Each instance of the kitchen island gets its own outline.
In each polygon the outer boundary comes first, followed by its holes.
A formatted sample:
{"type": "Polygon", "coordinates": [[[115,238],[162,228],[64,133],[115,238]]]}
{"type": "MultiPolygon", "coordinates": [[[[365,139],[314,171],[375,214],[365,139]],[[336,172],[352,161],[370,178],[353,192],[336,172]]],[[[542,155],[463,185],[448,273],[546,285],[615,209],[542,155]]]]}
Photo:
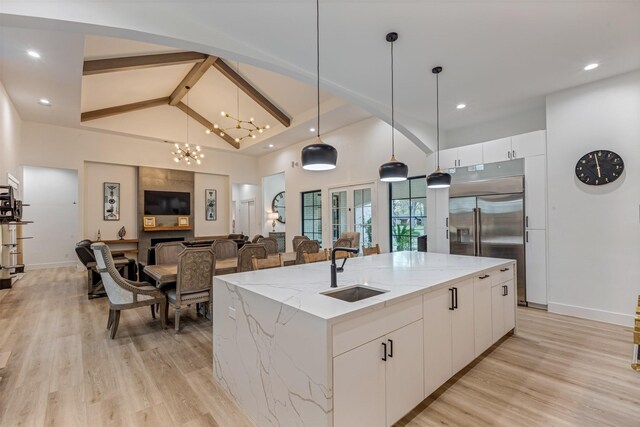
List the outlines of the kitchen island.
{"type": "Polygon", "coordinates": [[[414,252],[400,252],[348,259],[343,273],[338,274],[338,289],[330,289],[330,262],[324,262],[215,277],[213,295],[213,348],[214,378],[258,426],[388,426],[400,419],[441,385],[515,327],[516,296],[514,290],[515,262],[511,260],[414,252]]]}

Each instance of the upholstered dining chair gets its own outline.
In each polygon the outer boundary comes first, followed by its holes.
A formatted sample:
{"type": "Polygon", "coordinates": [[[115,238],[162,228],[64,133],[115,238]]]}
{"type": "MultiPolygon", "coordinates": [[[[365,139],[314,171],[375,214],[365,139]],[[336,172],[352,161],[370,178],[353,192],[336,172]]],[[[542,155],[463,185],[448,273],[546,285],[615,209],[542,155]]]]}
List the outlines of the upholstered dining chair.
{"type": "Polygon", "coordinates": [[[258,259],[263,259],[267,258],[267,250],[263,244],[254,244],[250,243],[244,245],[238,252],[238,257],[237,272],[253,271],[252,258],[254,257],[258,259]]]}
{"type": "Polygon", "coordinates": [[[259,241],[259,239],[264,238],[264,236],[259,234],[256,234],[251,241],[251,243],[258,243],[259,241]]]}
{"type": "Polygon", "coordinates": [[[238,256],[238,246],[236,242],[232,240],[224,239],[216,240],[212,245],[212,249],[216,256],[216,260],[235,258],[238,256]]]}
{"type": "Polygon", "coordinates": [[[343,232],[339,237],[340,239],[345,238],[350,239],[351,241],[351,246],[349,247],[355,248],[359,247],[360,243],[360,232],[343,232]]]}
{"type": "Polygon", "coordinates": [[[310,240],[309,237],[305,236],[294,236],[292,240],[293,247],[293,251],[296,251],[299,244],[303,241],[310,240]]]}
{"type": "Polygon", "coordinates": [[[363,246],[362,249],[363,256],[367,256],[371,255],[380,254],[380,248],[379,244],[376,243],[376,245],[368,248],[363,246]]]}
{"type": "Polygon", "coordinates": [[[155,247],[156,265],[167,264],[177,264],[178,259],[178,255],[186,248],[181,242],[167,242],[163,243],[158,243],[155,247]]]}
{"type": "Polygon", "coordinates": [[[336,247],[345,247],[349,248],[353,247],[357,247],[357,245],[354,246],[351,238],[347,238],[341,237],[334,241],[333,245],[334,249],[336,247]]]}
{"type": "Polygon", "coordinates": [[[299,243],[296,249],[296,264],[304,264],[304,252],[307,252],[309,254],[316,253],[320,252],[320,243],[316,240],[304,240],[299,243]]]}
{"type": "Polygon", "coordinates": [[[260,238],[257,243],[264,244],[268,255],[277,254],[278,252],[278,244],[276,239],[271,237],[263,237],[265,238],[260,238]]]}
{"type": "MultiPolygon", "coordinates": [[[[181,309],[188,305],[200,303],[209,303],[209,310],[212,312],[211,302],[212,284],[215,271],[215,255],[212,249],[205,247],[184,249],[178,256],[177,265],[177,276],[176,287],[167,292],[167,303],[175,307],[175,319],[174,323],[175,333],[179,332],[180,315],[181,309]]],[[[168,315],[168,304],[164,313],[165,319],[168,315]]]]}
{"type": "MultiPolygon", "coordinates": [[[[109,300],[109,315],[107,325],[107,329],[111,329],[110,338],[114,339],[118,328],[120,317],[120,311],[123,310],[146,306],[150,306],[152,317],[155,318],[155,312],[154,307],[156,304],[160,306],[161,313],[166,313],[166,298],[164,294],[154,286],[146,282],[136,282],[128,280],[122,277],[116,268],[109,247],[105,244],[101,242],[90,245],[96,259],[98,272],[100,273],[103,284],[109,300]]],[[[161,327],[165,329],[165,316],[160,316],[161,327]]]]}
{"type": "Polygon", "coordinates": [[[305,265],[306,264],[318,262],[327,261],[327,255],[326,251],[321,251],[317,253],[311,253],[303,252],[303,257],[305,265]]]}
{"type": "Polygon", "coordinates": [[[283,266],[282,254],[278,254],[278,257],[274,256],[268,257],[264,259],[256,258],[254,255],[252,258],[252,269],[255,271],[265,269],[275,268],[283,266]]]}

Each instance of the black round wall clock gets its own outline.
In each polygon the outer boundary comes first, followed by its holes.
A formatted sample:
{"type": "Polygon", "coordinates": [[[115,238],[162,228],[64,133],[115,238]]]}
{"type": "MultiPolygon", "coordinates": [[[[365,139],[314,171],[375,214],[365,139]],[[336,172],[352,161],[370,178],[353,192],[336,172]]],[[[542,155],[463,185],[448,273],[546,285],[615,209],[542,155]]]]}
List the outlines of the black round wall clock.
{"type": "Polygon", "coordinates": [[[283,224],[285,224],[286,217],[285,212],[286,214],[285,205],[285,191],[280,191],[282,192],[277,193],[272,202],[272,212],[278,213],[278,217],[277,221],[283,224]]]}
{"type": "Polygon", "coordinates": [[[607,150],[597,150],[586,154],[578,161],[575,168],[575,172],[578,179],[585,184],[590,185],[602,185],[610,183],[618,179],[624,171],[624,163],[621,157],[614,152],[607,150]]]}

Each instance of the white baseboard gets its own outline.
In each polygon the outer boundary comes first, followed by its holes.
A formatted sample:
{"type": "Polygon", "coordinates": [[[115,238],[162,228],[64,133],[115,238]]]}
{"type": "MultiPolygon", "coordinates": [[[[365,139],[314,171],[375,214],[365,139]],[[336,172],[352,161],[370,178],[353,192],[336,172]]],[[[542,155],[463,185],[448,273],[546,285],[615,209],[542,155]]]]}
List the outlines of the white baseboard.
{"type": "Polygon", "coordinates": [[[55,262],[51,263],[31,264],[25,265],[25,271],[34,270],[54,268],[65,267],[73,267],[77,266],[77,261],[69,261],[65,262],[55,262]]]}
{"type": "Polygon", "coordinates": [[[548,311],[553,313],[565,315],[614,324],[631,327],[633,326],[634,316],[632,315],[595,309],[558,303],[548,302],[548,311]]]}

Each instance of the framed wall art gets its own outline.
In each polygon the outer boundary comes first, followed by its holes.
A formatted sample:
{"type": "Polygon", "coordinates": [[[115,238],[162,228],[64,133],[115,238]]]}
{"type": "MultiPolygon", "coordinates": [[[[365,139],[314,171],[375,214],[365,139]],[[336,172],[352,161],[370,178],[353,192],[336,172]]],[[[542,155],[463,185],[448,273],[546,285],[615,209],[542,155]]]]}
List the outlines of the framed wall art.
{"type": "Polygon", "coordinates": [[[217,221],[217,190],[213,189],[205,189],[205,221],[217,221]]]}
{"type": "Polygon", "coordinates": [[[178,219],[178,226],[181,227],[189,227],[189,217],[187,216],[179,216],[178,219]]]}
{"type": "Polygon", "coordinates": [[[118,221],[120,218],[120,183],[104,182],[103,187],[103,193],[104,221],[118,221]]]}
{"type": "Polygon", "coordinates": [[[143,227],[146,228],[152,228],[156,227],[156,218],[151,216],[147,216],[143,217],[143,227]]]}

